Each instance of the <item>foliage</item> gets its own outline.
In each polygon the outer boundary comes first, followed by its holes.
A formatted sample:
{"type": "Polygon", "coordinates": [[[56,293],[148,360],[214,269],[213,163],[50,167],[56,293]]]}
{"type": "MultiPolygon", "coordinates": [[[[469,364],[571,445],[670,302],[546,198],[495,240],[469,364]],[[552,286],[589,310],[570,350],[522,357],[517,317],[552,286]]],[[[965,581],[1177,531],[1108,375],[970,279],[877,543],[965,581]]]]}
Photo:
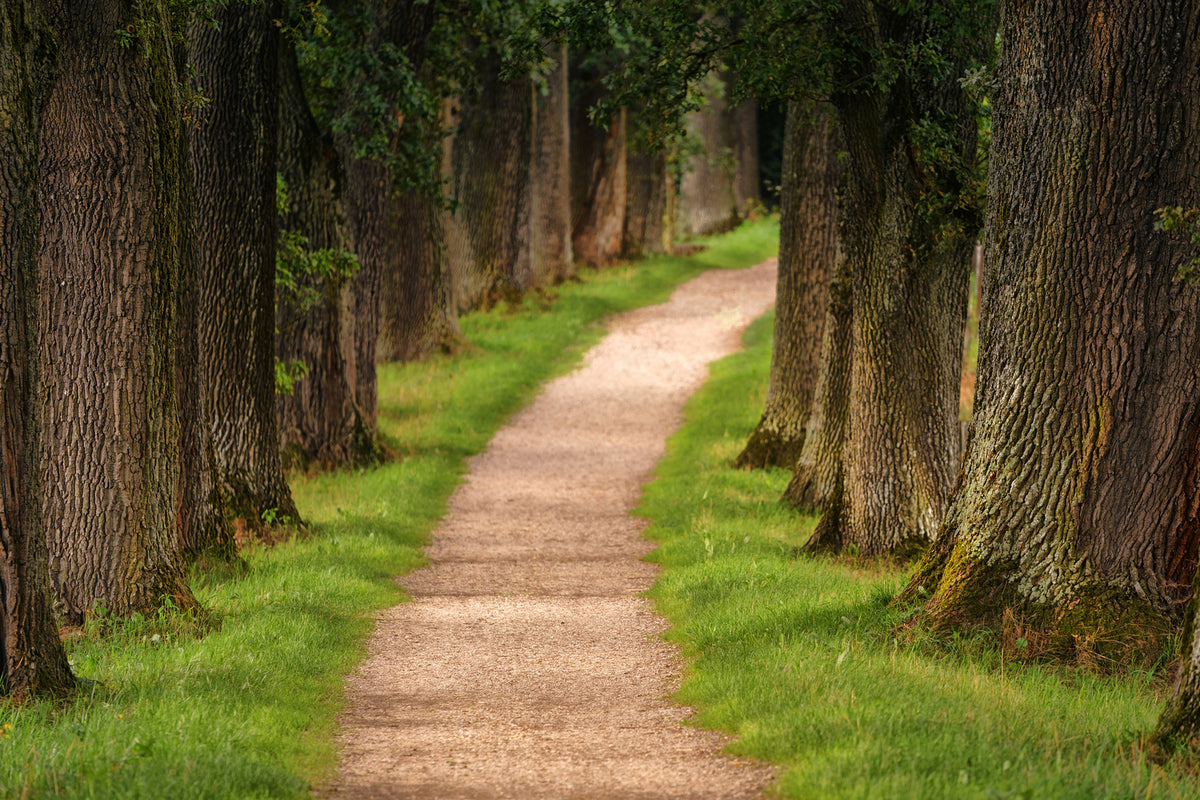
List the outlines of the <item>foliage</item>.
{"type": "Polygon", "coordinates": [[[1193,253],[1190,258],[1177,268],[1178,279],[1190,282],[1200,281],[1200,209],[1193,208],[1185,210],[1181,207],[1165,207],[1156,210],[1155,229],[1173,234],[1184,240],[1189,244],[1193,253]]]}
{"type": "Polygon", "coordinates": [[[757,421],[767,386],[772,318],[756,320],[745,336],[748,350],[712,365],[710,382],[689,403],[684,421],[646,490],[640,512],[651,520],[647,533],[660,547],[651,557],[665,566],[650,596],[674,624],[668,635],[692,659],[677,700],[698,707],[697,722],[738,736],[730,748],[737,755],[764,759],[780,766],[773,794],[786,798],[1192,798],[1200,787],[1186,765],[1156,767],[1145,760],[1142,737],[1153,725],[1169,676],[1162,670],[1104,677],[1082,670],[1022,665],[1009,658],[1021,641],[1004,642],[989,632],[945,642],[920,635],[902,642],[892,632],[902,613],[888,604],[906,578],[904,568],[849,559],[811,558],[798,551],[816,522],[776,502],[789,477],[786,471],[742,471],[729,466],[757,421]]]}
{"type": "Polygon", "coordinates": [[[747,266],[772,254],[778,238],[777,226],[757,223],[714,241],[708,251],[690,259],[665,257],[620,269],[586,273],[582,282],[562,287],[549,311],[535,299],[464,318],[463,330],[476,346],[457,355],[380,368],[379,429],[392,448],[406,456],[376,468],[289,478],[297,505],[310,525],[309,533],[267,548],[251,543],[238,564],[194,569],[191,587],[212,618],[203,622],[168,611],[157,617],[120,623],[99,617],[67,640],[75,673],[96,683],[66,704],[0,705],[0,797],[135,798],[305,798],[311,786],[329,779],[335,764],[335,721],[342,704],[342,679],[359,662],[376,611],[404,599],[393,578],[420,564],[420,550],[465,469],[465,459],[481,451],[493,433],[550,377],[574,367],[603,330],[596,324],[607,314],[663,300],[676,284],[710,267],[747,266]]]}

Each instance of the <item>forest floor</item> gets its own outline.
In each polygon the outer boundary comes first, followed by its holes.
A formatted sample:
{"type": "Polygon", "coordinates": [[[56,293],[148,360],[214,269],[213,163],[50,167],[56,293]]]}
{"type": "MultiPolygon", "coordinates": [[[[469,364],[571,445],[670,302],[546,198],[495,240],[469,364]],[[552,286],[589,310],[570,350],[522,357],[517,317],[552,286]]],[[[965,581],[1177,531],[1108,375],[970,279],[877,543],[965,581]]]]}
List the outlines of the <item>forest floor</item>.
{"type": "Polygon", "coordinates": [[[712,270],[677,288],[669,302],[614,317],[607,337],[588,354],[581,369],[553,381],[475,457],[427,551],[430,565],[401,579],[414,600],[379,613],[365,663],[349,680],[341,737],[342,761],[329,793],[334,797],[489,798],[747,798],[759,796],[773,772],[754,762],[723,757],[723,737],[683,724],[691,712],[669,700],[685,669],[675,647],[660,639],[666,624],[639,595],[653,583],[658,567],[641,560],[654,547],[641,535],[645,523],[631,515],[687,399],[704,382],[708,363],[737,349],[743,328],[773,303],[776,265],[774,259],[747,270],[712,270]]]}

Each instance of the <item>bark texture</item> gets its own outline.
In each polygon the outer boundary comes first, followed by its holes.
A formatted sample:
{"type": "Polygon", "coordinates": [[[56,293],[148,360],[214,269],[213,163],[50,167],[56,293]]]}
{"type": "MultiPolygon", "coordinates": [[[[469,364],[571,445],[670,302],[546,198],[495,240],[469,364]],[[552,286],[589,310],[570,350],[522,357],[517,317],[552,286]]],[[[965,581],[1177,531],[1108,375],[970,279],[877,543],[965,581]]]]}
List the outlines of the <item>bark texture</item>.
{"type": "Polygon", "coordinates": [[[929,591],[924,615],[932,624],[953,627],[1000,626],[1007,611],[1034,648],[1065,657],[1154,646],[1178,617],[1195,571],[1200,519],[1197,464],[1200,428],[1200,300],[1194,288],[1174,280],[1184,245],[1153,229],[1154,210],[1165,205],[1200,206],[1200,17],[1191,1],[1122,2],[1070,6],[1041,1],[1006,8],[994,111],[985,265],[986,277],[977,402],[963,473],[937,547],[906,592],[910,598],[929,591]]]}
{"type": "Polygon", "coordinates": [[[567,49],[565,43],[552,48],[554,66],[546,77],[546,90],[535,95],[533,147],[530,199],[531,249],[530,284],[535,286],[556,284],[575,275],[571,236],[570,176],[570,129],[567,49]]]}
{"type": "Polygon", "coordinates": [[[582,54],[573,67],[570,126],[571,130],[570,179],[573,251],[578,260],[596,266],[603,266],[622,254],[627,196],[627,114],[623,108],[613,120],[601,125],[594,124],[588,114],[604,91],[600,66],[587,65],[588,57],[582,54]]]}
{"type": "Polygon", "coordinates": [[[829,299],[829,289],[838,250],[837,145],[831,108],[797,100],[789,104],[782,168],[779,266],[772,356],[767,395],[762,418],[735,463],[740,467],[761,468],[769,466],[792,468],[797,462],[804,446],[806,424],[819,371],[823,331],[829,299]]]}
{"type": "MultiPolygon", "coordinates": [[[[301,294],[281,289],[276,300],[276,358],[285,363],[300,361],[309,372],[296,383],[291,394],[276,394],[281,448],[286,466],[300,466],[315,461],[327,467],[357,464],[373,460],[378,452],[356,400],[353,377],[355,373],[354,310],[351,302],[350,275],[297,274],[301,294]]],[[[279,220],[281,230],[303,234],[309,251],[349,251],[350,245],[343,204],[344,181],[340,160],[331,137],[324,135],[313,117],[302,88],[294,50],[289,45],[280,51],[279,172],[287,187],[288,207],[279,220]]]]}
{"type": "Polygon", "coordinates": [[[666,152],[651,153],[631,146],[627,154],[626,200],[623,248],[625,256],[636,257],[648,254],[669,252],[671,244],[670,234],[672,226],[667,216],[667,205],[670,188],[666,152]]]}
{"type": "MultiPolygon", "coordinates": [[[[904,73],[886,88],[835,94],[833,99],[848,156],[841,205],[843,243],[853,267],[852,363],[850,368],[849,425],[843,453],[844,488],[838,507],[826,507],[827,522],[839,524],[842,543],[865,555],[909,555],[927,545],[936,535],[956,475],[959,446],[958,402],[962,339],[967,303],[968,267],[975,222],[956,218],[957,210],[938,210],[938,204],[960,193],[963,176],[939,168],[939,156],[916,134],[928,120],[937,120],[939,139],[964,165],[975,162],[976,123],[954,70],[935,77],[904,73]]],[[[863,31],[870,52],[881,52],[886,42],[908,48],[931,34],[920,15],[884,16],[873,3],[853,2],[843,5],[840,26],[863,31]]],[[[845,64],[838,85],[852,85],[861,68],[857,62],[845,64]]]]}
{"type": "Polygon", "coordinates": [[[761,203],[761,191],[759,173],[758,142],[758,104],[753,100],[747,100],[732,109],[731,118],[733,144],[732,149],[735,161],[734,186],[734,199],[739,216],[744,218],[761,203]]]}
{"type": "MultiPolygon", "coordinates": [[[[135,9],[120,0],[99,0],[84,5],[49,3],[45,13],[59,45],[58,73],[42,119],[39,193],[42,211],[39,283],[43,489],[51,578],[60,615],[75,624],[100,604],[117,617],[158,608],[165,596],[186,607],[195,604],[183,581],[176,509],[179,474],[179,436],[175,380],[176,307],[181,247],[180,196],[185,165],[178,145],[182,115],[165,20],[157,17],[149,27],[164,34],[142,47],[122,48],[112,32],[125,26],[135,9]]],[[[161,14],[157,7],[138,13],[161,14]]]]}
{"type": "Polygon", "coordinates": [[[684,238],[717,232],[735,227],[739,220],[735,183],[737,168],[733,125],[723,80],[716,72],[710,76],[703,90],[708,104],[703,110],[688,115],[695,151],[681,180],[676,209],[677,232],[684,238]]]}
{"type": "Polygon", "coordinates": [[[192,61],[199,74],[200,88],[210,100],[204,119],[192,137],[191,152],[197,191],[201,348],[221,480],[235,514],[256,526],[264,511],[299,519],[281,464],[275,401],[275,257],[279,231],[275,211],[279,101],[279,34],[272,21],[279,16],[277,3],[269,1],[259,5],[232,4],[214,10],[217,28],[194,22],[191,28],[192,61]]]}
{"type": "Polygon", "coordinates": [[[49,37],[32,2],[9,2],[0,7],[0,106],[6,113],[0,116],[0,452],[3,458],[0,486],[0,693],[21,699],[34,695],[65,693],[75,685],[54,619],[48,577],[48,558],[41,505],[42,486],[37,395],[38,386],[37,309],[39,215],[37,177],[39,124],[54,60],[49,37]]]}
{"type": "Polygon", "coordinates": [[[530,79],[522,78],[506,82],[498,80],[499,65],[490,61],[482,66],[482,84],[480,94],[459,100],[456,129],[450,148],[449,171],[452,195],[460,204],[446,226],[455,297],[459,311],[489,307],[502,298],[517,296],[529,286],[531,268],[530,227],[530,162],[532,147],[534,90],[530,79]]]}

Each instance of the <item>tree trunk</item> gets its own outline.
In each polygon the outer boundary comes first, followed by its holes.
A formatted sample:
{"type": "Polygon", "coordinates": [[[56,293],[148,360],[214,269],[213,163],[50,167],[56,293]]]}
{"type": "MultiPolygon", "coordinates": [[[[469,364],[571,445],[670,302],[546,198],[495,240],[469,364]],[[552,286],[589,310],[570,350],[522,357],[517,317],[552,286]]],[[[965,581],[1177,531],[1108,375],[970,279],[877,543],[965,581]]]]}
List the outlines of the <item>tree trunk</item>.
{"type": "Polygon", "coordinates": [[[450,146],[451,193],[460,205],[446,226],[455,297],[460,311],[491,306],[500,299],[516,297],[529,286],[531,265],[530,230],[530,169],[534,91],[530,80],[522,78],[502,83],[498,77],[499,65],[492,60],[482,66],[482,87],[479,96],[459,100],[456,131],[450,146]]]}
{"type": "Polygon", "coordinates": [[[217,29],[197,21],[191,25],[192,59],[203,92],[210,100],[205,119],[192,136],[191,150],[198,198],[201,354],[206,377],[220,475],[234,513],[255,527],[266,512],[299,520],[281,465],[275,402],[274,332],[275,264],[278,230],[275,206],[277,158],[279,35],[272,21],[279,16],[277,2],[256,5],[233,4],[214,10],[217,29]]]}
{"type": "MultiPolygon", "coordinates": [[[[124,27],[136,10],[120,0],[104,0],[85,7],[57,6],[46,10],[59,47],[59,70],[42,119],[39,197],[42,206],[39,321],[42,399],[42,465],[51,579],[61,616],[74,624],[99,605],[118,617],[156,609],[166,597],[185,607],[195,602],[185,584],[177,525],[179,434],[175,380],[176,309],[183,230],[180,217],[185,165],[178,146],[182,114],[170,43],[164,34],[136,47],[123,48],[112,33],[124,27]]],[[[166,20],[154,19],[146,30],[166,33],[166,20]]]]}
{"type": "Polygon", "coordinates": [[[769,383],[763,416],[735,463],[739,468],[794,467],[802,451],[807,421],[820,366],[821,346],[830,284],[837,253],[837,193],[838,171],[836,136],[830,116],[833,110],[800,100],[790,102],[783,158],[780,246],[773,347],[769,383]]]}
{"type": "Polygon", "coordinates": [[[747,100],[732,110],[731,120],[733,139],[732,151],[735,162],[734,185],[734,197],[737,214],[744,219],[761,201],[759,170],[757,121],[758,107],[754,100],[747,100]]]}
{"type": "MultiPolygon", "coordinates": [[[[286,466],[302,466],[315,461],[326,467],[361,464],[377,458],[377,449],[357,403],[351,375],[354,362],[354,321],[348,275],[296,275],[305,298],[281,290],[276,300],[276,359],[285,363],[300,361],[308,373],[296,383],[291,394],[276,394],[281,449],[286,466]]],[[[279,171],[287,189],[288,207],[280,219],[280,229],[305,235],[308,251],[350,251],[342,198],[345,186],[339,158],[331,138],[323,134],[312,115],[302,88],[294,48],[286,46],[280,48],[280,74],[279,171]]]]}
{"type": "Polygon", "coordinates": [[[1179,242],[1153,229],[1155,209],[1168,205],[1200,206],[1200,22],[1191,1],[1121,2],[1072,5],[1039,2],[1006,8],[994,111],[985,266],[986,277],[977,402],[962,475],[937,546],[905,593],[910,599],[931,592],[923,615],[933,625],[959,628],[1017,626],[1031,653],[1090,659],[1095,654],[1155,653],[1190,592],[1200,531],[1197,460],[1200,447],[1200,296],[1174,278],[1184,253],[1179,242]]]}
{"type": "Polygon", "coordinates": [[[707,101],[707,108],[688,115],[693,145],[699,149],[691,156],[688,168],[681,181],[676,212],[677,231],[684,238],[719,232],[736,226],[739,220],[735,186],[736,162],[733,126],[722,79],[716,72],[709,76],[704,90],[707,101]]]}
{"type": "MultiPolygon", "coordinates": [[[[817,381],[814,388],[812,406],[807,419],[804,445],[783,499],[803,513],[821,513],[830,508],[840,512],[843,483],[843,450],[848,427],[850,378],[853,349],[851,324],[853,317],[853,267],[839,247],[835,257],[834,274],[830,284],[829,299],[824,322],[817,381]]],[[[839,517],[832,514],[816,532],[808,546],[813,549],[841,550],[839,517]]]]}
{"type": "Polygon", "coordinates": [[[534,286],[556,284],[575,275],[571,236],[570,180],[570,131],[568,93],[568,64],[566,43],[553,48],[554,67],[546,77],[547,91],[535,96],[532,171],[530,193],[531,253],[530,284],[534,286]]]}
{"type": "Polygon", "coordinates": [[[0,116],[0,452],[4,456],[0,484],[0,693],[21,699],[40,694],[65,694],[75,685],[55,623],[48,579],[48,558],[42,512],[42,484],[37,406],[38,371],[37,318],[39,209],[37,200],[39,121],[53,68],[49,32],[42,28],[33,2],[13,2],[0,5],[0,106],[6,113],[0,116]]]}
{"type": "Polygon", "coordinates": [[[669,227],[666,222],[668,187],[668,170],[666,152],[653,153],[637,148],[630,148],[627,154],[627,184],[623,249],[624,255],[632,257],[669,251],[669,227]]]}
{"type": "MultiPolygon", "coordinates": [[[[958,403],[962,340],[967,301],[968,267],[975,222],[958,207],[966,175],[941,166],[943,158],[974,164],[977,126],[954,70],[935,79],[902,73],[889,87],[834,95],[843,137],[849,155],[841,205],[843,242],[854,273],[848,436],[843,451],[844,488],[838,507],[828,506],[824,513],[840,526],[840,541],[863,555],[910,555],[933,540],[953,484],[959,450],[958,403]],[[916,135],[931,119],[941,130],[933,139],[950,153],[934,149],[916,135]]],[[[871,52],[880,52],[885,42],[914,46],[929,34],[929,22],[917,15],[884,17],[873,4],[864,2],[844,4],[842,25],[864,32],[871,52]]],[[[852,62],[838,84],[846,85],[857,78],[861,65],[852,62]]]]}
{"type": "Polygon", "coordinates": [[[577,259],[594,266],[605,265],[621,254],[624,236],[627,195],[627,116],[624,108],[606,125],[594,125],[588,114],[604,92],[599,68],[582,66],[578,54],[572,75],[570,120],[571,136],[570,171],[570,205],[573,251],[577,259]]]}

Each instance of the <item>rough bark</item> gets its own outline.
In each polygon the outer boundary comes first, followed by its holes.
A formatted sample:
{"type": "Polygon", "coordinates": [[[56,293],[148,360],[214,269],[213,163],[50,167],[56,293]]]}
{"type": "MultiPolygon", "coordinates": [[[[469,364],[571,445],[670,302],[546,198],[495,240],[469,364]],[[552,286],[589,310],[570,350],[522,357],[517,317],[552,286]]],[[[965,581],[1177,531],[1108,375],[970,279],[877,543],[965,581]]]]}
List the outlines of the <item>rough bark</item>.
{"type": "Polygon", "coordinates": [[[578,260],[596,266],[605,265],[621,254],[624,235],[627,189],[627,114],[623,108],[613,120],[601,125],[594,124],[588,114],[604,91],[599,67],[587,65],[582,55],[572,67],[570,125],[571,131],[570,180],[573,253],[578,260]]]}
{"type": "MultiPolygon", "coordinates": [[[[276,299],[276,358],[283,362],[301,361],[309,372],[294,385],[292,393],[275,395],[284,466],[301,466],[316,461],[326,467],[360,464],[375,459],[378,451],[356,401],[354,382],[354,321],[348,275],[301,275],[295,276],[307,298],[281,289],[276,299]]],[[[342,198],[344,183],[340,159],[331,138],[323,133],[313,117],[301,85],[294,49],[288,45],[280,49],[279,171],[287,188],[288,207],[279,220],[280,229],[305,235],[309,251],[348,251],[350,246],[342,198]]]]}
{"type": "Polygon", "coordinates": [[[460,311],[491,306],[500,299],[516,297],[529,286],[531,259],[529,235],[530,205],[530,168],[534,90],[529,78],[499,81],[499,65],[491,61],[481,66],[481,89],[478,95],[460,99],[449,161],[450,191],[460,204],[446,225],[455,298],[460,311]]]}
{"type": "Polygon", "coordinates": [[[1178,615],[1195,571],[1200,522],[1197,462],[1200,438],[1200,296],[1174,277],[1183,256],[1181,243],[1153,229],[1154,209],[1167,205],[1200,206],[1200,18],[1192,2],[1122,2],[1070,6],[1040,1],[1006,8],[994,108],[985,265],[986,277],[976,409],[962,476],[936,548],[905,593],[910,599],[931,593],[923,613],[932,626],[1000,628],[1008,617],[1036,653],[1082,658],[1114,651],[1153,651],[1178,615]]]}
{"type": "Polygon", "coordinates": [[[400,269],[382,274],[378,359],[384,361],[409,361],[419,359],[436,352],[450,353],[459,348],[464,341],[458,322],[447,252],[444,213],[436,198],[417,192],[406,192],[397,199],[395,211],[401,224],[395,231],[396,239],[394,245],[400,261],[400,269]]]}
{"type": "Polygon", "coordinates": [[[723,81],[718,74],[712,73],[703,89],[708,105],[702,110],[688,115],[688,122],[697,151],[692,154],[680,184],[676,210],[677,231],[681,237],[699,236],[733,228],[739,221],[735,187],[736,164],[733,126],[723,81]]]}
{"type": "Polygon", "coordinates": [[[735,463],[739,468],[794,467],[803,449],[806,425],[819,372],[824,323],[829,302],[829,289],[837,254],[837,192],[838,172],[836,136],[831,117],[833,109],[798,100],[790,103],[783,155],[779,264],[773,346],[769,381],[763,416],[735,463]]]}
{"type": "MultiPolygon", "coordinates": [[[[783,499],[804,513],[822,513],[828,508],[840,511],[843,482],[843,449],[846,438],[849,415],[850,370],[853,357],[852,327],[853,309],[853,266],[840,249],[835,256],[834,276],[831,281],[823,331],[817,380],[807,421],[804,445],[783,499]]],[[[810,542],[812,549],[826,548],[835,551],[841,548],[839,518],[831,515],[810,542]]]]}
{"type": "Polygon", "coordinates": [[[233,512],[254,527],[264,512],[299,520],[281,465],[275,401],[274,331],[275,259],[278,236],[276,198],[279,32],[271,21],[280,15],[275,1],[257,5],[234,4],[214,10],[217,28],[195,22],[191,27],[192,58],[203,93],[211,100],[203,120],[192,137],[191,152],[197,191],[200,298],[201,355],[208,384],[208,396],[220,476],[233,512]]]}
{"type": "MultiPolygon", "coordinates": [[[[39,265],[43,504],[48,541],[51,579],[61,617],[76,624],[99,605],[118,617],[156,609],[166,597],[185,607],[195,603],[184,582],[177,519],[179,436],[175,380],[176,308],[181,248],[180,196],[185,165],[178,144],[182,124],[179,93],[164,19],[155,19],[147,29],[164,33],[140,47],[123,48],[112,33],[124,27],[136,10],[120,0],[103,0],[85,5],[48,4],[46,13],[59,47],[58,73],[42,119],[39,191],[42,213],[39,265]]],[[[136,12],[158,15],[157,7],[136,12]]]]}
{"type": "Polygon", "coordinates": [[[648,254],[669,252],[671,226],[667,223],[668,176],[666,152],[651,153],[636,147],[630,147],[627,156],[626,200],[623,251],[625,256],[636,257],[648,254]]]}
{"type": "MultiPolygon", "coordinates": [[[[967,303],[968,267],[975,224],[938,207],[946,198],[959,196],[964,176],[937,168],[937,153],[929,154],[914,132],[927,120],[936,119],[963,164],[975,162],[976,124],[954,70],[934,77],[902,73],[890,86],[835,94],[833,98],[848,155],[841,206],[843,243],[854,274],[848,435],[843,452],[844,490],[837,508],[828,505],[824,513],[839,524],[842,543],[865,555],[909,555],[926,546],[935,535],[953,485],[959,450],[958,401],[962,338],[967,303]]],[[[840,25],[863,31],[869,50],[879,53],[886,41],[906,47],[927,37],[926,21],[918,15],[885,16],[870,2],[845,3],[840,25]]],[[[840,85],[849,85],[858,77],[859,65],[851,62],[837,78],[840,85]]]]}
{"type": "Polygon", "coordinates": [[[0,106],[6,113],[0,116],[0,452],[3,458],[0,486],[0,693],[21,699],[35,695],[67,693],[75,684],[54,621],[48,577],[48,558],[41,506],[40,444],[36,394],[39,382],[37,336],[38,240],[40,219],[37,193],[38,127],[54,59],[48,35],[32,2],[9,2],[0,7],[0,106]]]}
{"type": "Polygon", "coordinates": [[[575,275],[571,236],[570,173],[570,130],[567,49],[565,43],[553,48],[554,67],[545,78],[546,90],[537,94],[534,101],[534,130],[532,139],[533,155],[531,164],[530,211],[530,243],[531,251],[530,284],[534,286],[555,284],[575,275]]]}

